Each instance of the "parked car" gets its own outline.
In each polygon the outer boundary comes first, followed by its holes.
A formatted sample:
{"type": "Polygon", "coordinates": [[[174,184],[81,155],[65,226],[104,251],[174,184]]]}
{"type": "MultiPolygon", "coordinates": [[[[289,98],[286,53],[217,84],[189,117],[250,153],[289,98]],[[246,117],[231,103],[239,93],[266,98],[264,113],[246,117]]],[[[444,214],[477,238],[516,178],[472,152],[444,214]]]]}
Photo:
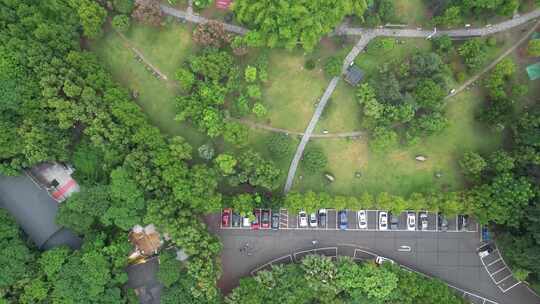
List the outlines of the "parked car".
{"type": "Polygon", "coordinates": [[[222,224],[221,222],[222,227],[229,227],[231,224],[231,210],[230,208],[226,208],[224,209],[223,209],[221,218],[222,222],[222,224]]]}
{"type": "Polygon", "coordinates": [[[340,210],[338,213],[338,219],[339,229],[344,230],[348,229],[347,228],[348,219],[347,216],[347,211],[345,210],[340,210]]]}
{"type": "Polygon", "coordinates": [[[327,214],[327,213],[326,209],[319,209],[318,213],[319,221],[319,226],[322,228],[326,228],[327,214]]]}
{"type": "Polygon", "coordinates": [[[368,226],[367,221],[367,214],[366,210],[359,210],[357,214],[358,220],[358,227],[361,229],[367,229],[368,226]]]}
{"type": "Polygon", "coordinates": [[[270,227],[270,219],[271,213],[270,215],[270,210],[266,209],[264,210],[262,210],[261,219],[261,228],[264,229],[269,229],[270,227]]]}
{"type": "Polygon", "coordinates": [[[233,212],[232,217],[232,226],[235,227],[240,227],[241,223],[241,216],[237,213],[233,212]]]}
{"type": "Polygon", "coordinates": [[[416,230],[416,214],[413,212],[408,212],[407,215],[407,230],[412,231],[416,230]]]}
{"type": "Polygon", "coordinates": [[[300,228],[303,228],[308,227],[308,222],[307,213],[304,211],[300,211],[298,215],[298,224],[300,228]]]}
{"type": "Polygon", "coordinates": [[[251,226],[251,222],[249,217],[247,216],[243,217],[243,219],[242,226],[245,227],[249,227],[251,226]]]}
{"type": "Polygon", "coordinates": [[[482,246],[478,249],[478,255],[481,257],[479,258],[483,258],[487,256],[494,251],[494,246],[491,244],[489,243],[482,246]]]}
{"type": "Polygon", "coordinates": [[[491,236],[490,234],[487,226],[483,226],[481,230],[482,241],[484,242],[488,242],[491,241],[491,236]]]}
{"type": "Polygon", "coordinates": [[[260,209],[256,209],[253,213],[255,217],[255,218],[251,223],[251,228],[255,230],[259,229],[260,227],[261,211],[260,209]]]}
{"type": "Polygon", "coordinates": [[[313,228],[316,228],[318,225],[317,217],[316,213],[310,213],[309,218],[309,226],[313,228]]]}
{"type": "Polygon", "coordinates": [[[443,214],[439,212],[438,215],[438,230],[441,231],[447,231],[448,229],[448,222],[446,218],[443,214]]]}
{"type": "Polygon", "coordinates": [[[428,217],[426,212],[420,212],[419,215],[420,226],[418,227],[422,230],[427,230],[429,222],[428,221],[428,217]]]}
{"type": "Polygon", "coordinates": [[[279,213],[275,212],[273,212],[271,218],[271,226],[272,230],[278,230],[279,228],[280,222],[280,218],[279,213]]]}
{"type": "Polygon", "coordinates": [[[387,230],[388,228],[388,213],[384,211],[380,211],[379,214],[379,230],[387,230]]]}
{"type": "Polygon", "coordinates": [[[463,230],[467,230],[468,228],[468,219],[469,219],[468,215],[458,215],[458,228],[460,231],[463,230]]]}
{"type": "Polygon", "coordinates": [[[380,256],[377,256],[375,260],[375,263],[379,265],[383,265],[381,264],[386,263],[395,264],[395,261],[391,260],[391,259],[380,256]]]}
{"type": "Polygon", "coordinates": [[[390,213],[388,213],[388,216],[390,220],[390,229],[393,230],[397,230],[399,227],[399,217],[390,213]]]}

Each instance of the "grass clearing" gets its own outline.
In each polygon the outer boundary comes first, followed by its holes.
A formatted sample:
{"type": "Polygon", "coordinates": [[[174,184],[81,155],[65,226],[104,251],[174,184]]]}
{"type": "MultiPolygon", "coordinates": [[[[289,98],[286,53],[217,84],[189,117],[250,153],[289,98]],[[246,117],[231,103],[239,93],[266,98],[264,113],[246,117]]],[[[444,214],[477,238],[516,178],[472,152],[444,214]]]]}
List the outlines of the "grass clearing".
{"type": "Polygon", "coordinates": [[[313,114],[317,100],[321,97],[328,83],[323,73],[319,68],[309,71],[304,68],[305,57],[303,56],[301,51],[288,51],[275,49],[270,53],[268,74],[269,72],[269,81],[263,88],[263,103],[267,107],[268,113],[265,123],[274,127],[287,129],[293,131],[303,131],[307,125],[313,114]]]}
{"type": "Polygon", "coordinates": [[[479,92],[475,90],[463,93],[457,96],[448,104],[447,115],[450,121],[449,127],[440,134],[432,136],[413,146],[407,147],[401,147],[392,151],[377,153],[369,150],[366,137],[353,141],[343,139],[321,140],[317,142],[324,150],[329,160],[327,171],[336,177],[336,182],[329,184],[325,179],[322,173],[309,176],[301,170],[298,174],[303,175],[302,179],[297,178],[293,190],[302,191],[311,189],[325,191],[336,194],[351,195],[358,195],[365,191],[372,193],[387,192],[400,195],[408,195],[414,192],[420,192],[428,189],[451,190],[460,189],[465,185],[458,166],[458,160],[465,151],[472,150],[482,152],[487,152],[496,149],[501,143],[501,136],[485,128],[474,120],[474,114],[482,99],[479,92]],[[417,155],[427,156],[428,160],[423,163],[414,160],[417,155]],[[441,178],[434,177],[438,171],[442,174],[441,178]],[[360,178],[355,177],[356,172],[362,173],[360,178]]]}
{"type": "MultiPolygon", "coordinates": [[[[175,96],[179,93],[177,87],[155,78],[150,72],[146,70],[145,65],[136,61],[133,52],[115,32],[109,30],[103,38],[92,44],[91,48],[98,56],[100,60],[111,73],[114,79],[124,87],[139,94],[135,101],[148,116],[152,124],[158,127],[163,132],[170,135],[180,135],[186,138],[192,145],[197,146],[205,141],[206,136],[199,132],[188,123],[181,123],[174,121],[176,111],[175,104],[175,96]]],[[[179,66],[181,61],[193,50],[190,31],[187,27],[172,23],[159,29],[134,23],[126,36],[134,47],[142,51],[147,59],[170,77],[174,75],[174,70],[179,66]]]]}
{"type": "Polygon", "coordinates": [[[416,27],[420,27],[424,24],[427,24],[428,19],[428,15],[424,0],[395,0],[394,4],[395,6],[396,17],[401,23],[416,27]]]}

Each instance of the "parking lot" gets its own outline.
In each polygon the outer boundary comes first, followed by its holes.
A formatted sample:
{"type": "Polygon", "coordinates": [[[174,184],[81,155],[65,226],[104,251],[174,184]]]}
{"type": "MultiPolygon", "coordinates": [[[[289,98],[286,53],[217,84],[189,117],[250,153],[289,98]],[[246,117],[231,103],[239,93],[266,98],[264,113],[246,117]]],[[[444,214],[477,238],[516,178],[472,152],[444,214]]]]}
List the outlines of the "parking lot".
{"type": "Polygon", "coordinates": [[[488,274],[495,285],[504,293],[505,293],[520,284],[520,282],[514,278],[510,269],[504,261],[498,249],[494,245],[490,245],[495,249],[492,252],[485,256],[481,257],[481,261],[488,274]]]}
{"type": "MultiPolygon", "coordinates": [[[[360,228],[358,221],[358,212],[354,211],[347,211],[347,221],[345,230],[340,228],[339,214],[337,210],[331,209],[326,209],[326,218],[323,223],[319,221],[315,227],[308,226],[300,228],[298,214],[289,212],[287,209],[279,209],[279,229],[314,230],[335,230],[358,231],[381,231],[379,225],[379,216],[382,210],[366,210],[366,221],[367,223],[365,228],[360,228]]],[[[423,211],[418,212],[410,211],[405,211],[395,215],[388,214],[388,227],[386,231],[401,231],[405,232],[410,231],[407,226],[407,218],[408,214],[413,214],[415,220],[414,231],[437,232],[478,232],[478,224],[473,217],[468,217],[467,223],[467,227],[460,227],[458,216],[446,217],[447,222],[446,229],[439,224],[439,218],[435,212],[423,211]],[[420,213],[426,214],[427,226],[424,230],[420,228],[420,213]],[[394,220],[391,224],[392,217],[394,220]]],[[[245,226],[233,227],[233,225],[223,225],[222,222],[221,229],[253,229],[249,226],[245,226]]],[[[259,226],[258,229],[263,229],[259,226]]]]}

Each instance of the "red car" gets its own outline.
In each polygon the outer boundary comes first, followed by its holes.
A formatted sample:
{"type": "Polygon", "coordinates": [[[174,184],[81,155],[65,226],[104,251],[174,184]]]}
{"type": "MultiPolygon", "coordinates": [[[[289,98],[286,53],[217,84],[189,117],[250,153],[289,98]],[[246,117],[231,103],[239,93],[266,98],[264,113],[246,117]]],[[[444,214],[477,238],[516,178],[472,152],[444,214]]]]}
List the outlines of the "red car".
{"type": "Polygon", "coordinates": [[[261,211],[260,209],[256,209],[253,213],[255,217],[251,224],[251,229],[258,230],[260,226],[261,211]]]}
{"type": "Polygon", "coordinates": [[[270,220],[271,216],[270,214],[270,210],[266,209],[264,210],[262,210],[261,221],[260,221],[262,230],[263,229],[269,229],[270,227],[270,220]]]}
{"type": "Polygon", "coordinates": [[[231,212],[232,212],[230,208],[224,208],[222,212],[222,227],[229,227],[230,225],[231,212]]]}

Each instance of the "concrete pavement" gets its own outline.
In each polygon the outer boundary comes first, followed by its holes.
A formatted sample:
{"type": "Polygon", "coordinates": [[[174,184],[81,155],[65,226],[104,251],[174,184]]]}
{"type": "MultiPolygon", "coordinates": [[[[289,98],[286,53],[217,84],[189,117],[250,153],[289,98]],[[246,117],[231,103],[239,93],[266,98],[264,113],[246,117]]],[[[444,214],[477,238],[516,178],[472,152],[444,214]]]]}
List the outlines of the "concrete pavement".
{"type": "Polygon", "coordinates": [[[450,233],[440,232],[405,231],[396,232],[368,231],[310,230],[282,230],[278,231],[264,230],[236,230],[219,228],[219,215],[214,215],[207,218],[210,229],[219,236],[223,244],[222,258],[223,274],[219,284],[223,291],[227,293],[238,284],[239,279],[250,275],[252,271],[272,260],[289,255],[294,257],[296,252],[320,248],[336,248],[338,255],[351,255],[355,248],[393,259],[400,264],[427,275],[438,278],[455,287],[487,299],[486,303],[511,304],[539,304],[540,300],[522,283],[504,293],[493,283],[476,252],[480,239],[479,233],[461,232],[450,233]],[[250,247],[250,255],[243,254],[240,250],[247,242],[250,247]],[[398,252],[400,246],[411,246],[411,252],[398,252]],[[314,246],[312,240],[317,240],[318,244],[314,246]]]}

